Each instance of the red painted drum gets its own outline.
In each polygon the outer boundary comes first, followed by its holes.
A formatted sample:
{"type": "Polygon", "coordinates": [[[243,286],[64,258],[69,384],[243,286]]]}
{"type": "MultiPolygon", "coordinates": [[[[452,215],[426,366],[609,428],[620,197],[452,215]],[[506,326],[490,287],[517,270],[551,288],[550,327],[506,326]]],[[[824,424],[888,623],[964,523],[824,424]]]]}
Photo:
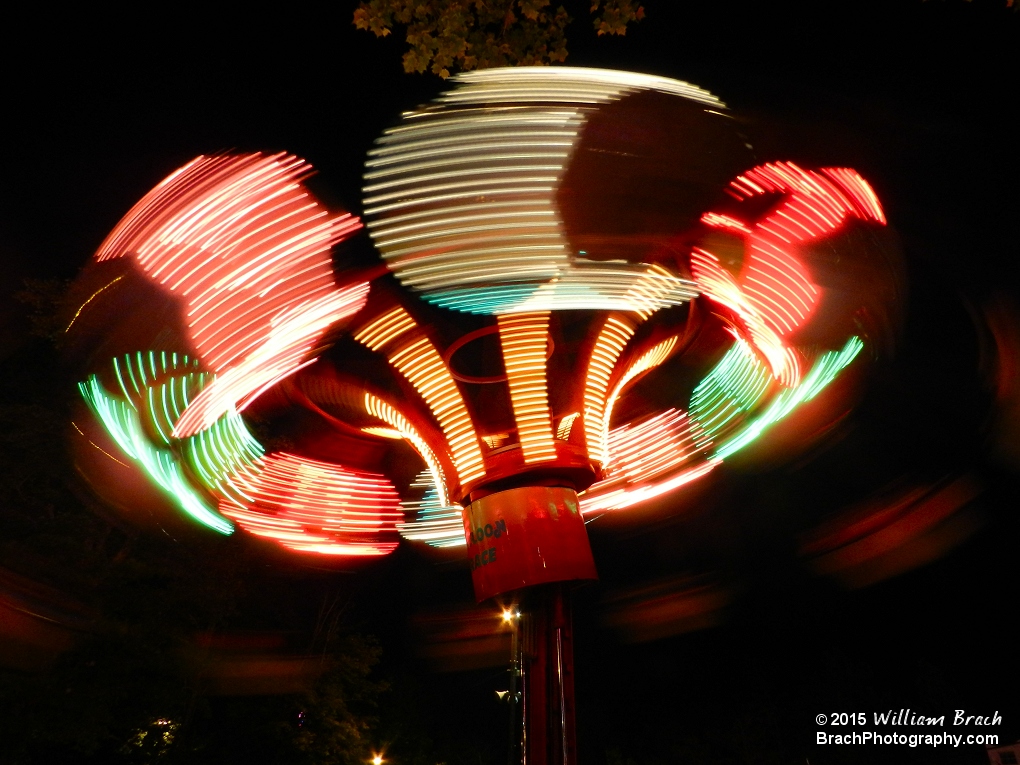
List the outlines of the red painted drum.
{"type": "Polygon", "coordinates": [[[464,514],[466,541],[476,599],[480,602],[496,595],[534,585],[561,581],[598,579],[584,523],[580,513],[576,492],[571,488],[534,486],[511,489],[487,495],[470,504],[464,514]]]}

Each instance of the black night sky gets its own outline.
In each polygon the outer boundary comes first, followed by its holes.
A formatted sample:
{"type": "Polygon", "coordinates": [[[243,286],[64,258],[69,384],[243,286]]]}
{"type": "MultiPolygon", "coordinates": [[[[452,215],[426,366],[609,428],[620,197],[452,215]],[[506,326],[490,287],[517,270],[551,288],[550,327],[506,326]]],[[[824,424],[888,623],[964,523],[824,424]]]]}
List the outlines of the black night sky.
{"type": "MultiPolygon", "coordinates": [[[[981,746],[954,750],[815,746],[816,714],[909,708],[931,714],[1001,714],[1000,741],[1020,739],[1017,632],[1020,465],[1020,324],[1018,150],[1014,104],[1020,91],[1020,14],[998,2],[949,0],[828,3],[647,1],[647,18],[622,39],[596,39],[582,18],[571,27],[569,64],[629,69],[695,82],[721,97],[743,121],[759,159],[853,166],[872,182],[901,241],[910,286],[903,331],[894,353],[876,361],[858,406],[820,446],[794,459],[724,467],[708,484],[634,519],[595,521],[588,529],[602,580],[575,591],[579,749],[581,763],[981,763],[987,759],[981,746]],[[954,539],[904,572],[854,589],[816,571],[803,551],[812,530],[832,515],[903,485],[944,486],[957,480],[972,488],[974,499],[953,515],[954,539]],[[611,617],[618,605],[665,582],[703,589],[721,599],[708,621],[659,638],[620,628],[611,617]]],[[[313,188],[328,205],[360,213],[360,181],[365,154],[382,130],[442,89],[439,78],[402,73],[400,40],[379,40],[351,26],[352,2],[313,9],[297,3],[235,12],[140,8],[122,15],[83,7],[68,17],[49,11],[5,25],[2,68],[5,160],[0,177],[0,255],[3,259],[0,352],[8,365],[30,344],[24,306],[12,298],[26,278],[71,279],[129,207],[164,176],[198,154],[226,150],[285,150],[306,158],[318,171],[313,188]]],[[[464,762],[504,762],[506,721],[492,691],[506,685],[498,667],[435,674],[421,656],[414,616],[473,603],[467,566],[443,563],[403,546],[393,556],[353,573],[326,573],[281,563],[293,581],[308,581],[310,606],[335,577],[344,581],[350,625],[378,636],[384,649],[379,667],[417,707],[418,720],[441,751],[473,753],[464,762]]],[[[292,630],[306,629],[301,605],[294,605],[292,630]]]]}

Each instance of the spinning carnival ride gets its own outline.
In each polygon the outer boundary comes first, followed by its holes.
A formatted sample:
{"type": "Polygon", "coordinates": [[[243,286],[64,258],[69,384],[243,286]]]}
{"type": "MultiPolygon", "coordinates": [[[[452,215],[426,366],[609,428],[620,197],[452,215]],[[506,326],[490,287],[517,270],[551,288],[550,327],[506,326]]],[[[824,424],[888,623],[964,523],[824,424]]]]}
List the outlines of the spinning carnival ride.
{"type": "MultiPolygon", "coordinates": [[[[584,519],[629,510],[698,480],[787,421],[806,418],[819,427],[851,394],[833,383],[882,342],[892,301],[882,270],[890,245],[881,204],[865,179],[849,168],[803,168],[791,162],[757,163],[724,104],[706,91],[678,81],[622,72],[564,68],[521,68],[464,74],[433,103],[408,114],[369,152],[364,189],[365,228],[382,261],[344,268],[365,241],[359,218],[326,210],[303,184],[311,168],[289,154],[200,156],[157,185],[115,227],[75,285],[82,299],[68,326],[68,352],[82,373],[81,396],[91,416],[75,418],[75,463],[100,497],[129,515],[166,504],[215,532],[256,534],[292,552],[349,558],[386,555],[403,539],[440,548],[466,547],[478,600],[532,586],[596,577],[584,519]],[[133,480],[140,475],[158,489],[158,500],[133,480]],[[820,396],[830,400],[822,413],[805,405],[820,396]]],[[[535,733],[527,747],[551,747],[550,761],[571,761],[566,697],[560,693],[562,752],[535,733]]],[[[557,629],[560,688],[569,615],[560,599],[546,610],[557,629]]]]}

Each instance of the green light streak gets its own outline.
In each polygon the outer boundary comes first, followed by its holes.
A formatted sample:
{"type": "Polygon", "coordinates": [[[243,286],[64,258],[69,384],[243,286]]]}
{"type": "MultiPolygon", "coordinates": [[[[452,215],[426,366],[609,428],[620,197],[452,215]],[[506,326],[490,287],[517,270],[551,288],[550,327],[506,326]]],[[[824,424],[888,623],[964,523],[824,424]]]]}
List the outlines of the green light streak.
{"type": "Polygon", "coordinates": [[[264,454],[264,449],[248,430],[241,416],[235,412],[228,413],[206,430],[187,439],[174,439],[173,429],[194,393],[201,390],[212,379],[212,375],[198,371],[199,364],[183,354],[149,351],[130,354],[111,360],[124,398],[108,394],[95,375],[79,386],[85,400],[124,454],[137,463],[154,483],[172,496],[178,506],[194,519],[222,533],[230,534],[233,525],[209,506],[200,486],[219,496],[229,496],[250,503],[236,488],[231,478],[242,475],[252,478],[259,472],[256,463],[264,454]],[[122,367],[126,367],[135,394],[127,387],[122,367]],[[176,376],[162,377],[181,368],[191,370],[176,376]]]}
{"type": "Polygon", "coordinates": [[[739,416],[753,409],[765,395],[772,380],[767,368],[744,343],[735,343],[718,363],[698,385],[692,395],[689,414],[699,427],[695,432],[695,441],[702,447],[710,443],[739,416]]]}
{"type": "MultiPolygon", "coordinates": [[[[154,388],[147,388],[147,393],[149,408],[149,418],[159,436],[164,443],[170,445],[170,440],[160,425],[159,418],[156,414],[154,396],[153,398],[154,388]]],[[[160,387],[165,390],[165,385],[160,387]]]]}
{"type": "Polygon", "coordinates": [[[429,293],[421,295],[426,301],[441,307],[474,314],[491,314],[501,310],[506,310],[527,301],[536,291],[536,286],[529,283],[518,285],[511,284],[489,287],[479,285],[429,293]]]}
{"type": "MultiPolygon", "coordinates": [[[[125,365],[126,367],[136,394],[140,393],[140,388],[134,374],[133,367],[129,356],[125,354],[125,365]]],[[[125,394],[130,401],[132,397],[130,394],[125,394]]]]}
{"type": "Polygon", "coordinates": [[[87,381],[79,384],[82,396],[124,454],[139,464],[152,480],[175,500],[179,507],[189,516],[206,526],[225,535],[231,534],[234,529],[231,523],[206,505],[204,499],[189,486],[186,477],[171,450],[158,448],[150,442],[145,434],[138,414],[133,407],[108,395],[94,374],[87,381]]]}
{"type": "Polygon", "coordinates": [[[829,351],[820,356],[808,374],[796,388],[784,390],[776,396],[765,411],[753,421],[738,435],[716,450],[716,456],[724,459],[754,441],[769,427],[787,416],[799,405],[810,400],[830,384],[843,369],[850,364],[863,348],[865,344],[857,337],[852,337],[847,342],[843,349],[837,352],[829,351]]]}
{"type": "Polygon", "coordinates": [[[130,400],[130,396],[127,391],[117,358],[113,358],[113,365],[120,387],[124,394],[125,399],[130,400]]]}
{"type": "Polygon", "coordinates": [[[242,474],[252,476],[255,463],[264,455],[264,448],[249,432],[242,417],[237,412],[229,412],[209,428],[184,441],[185,458],[193,471],[206,486],[224,496],[230,497],[245,504],[252,500],[238,490],[235,484],[230,478],[242,474]]]}

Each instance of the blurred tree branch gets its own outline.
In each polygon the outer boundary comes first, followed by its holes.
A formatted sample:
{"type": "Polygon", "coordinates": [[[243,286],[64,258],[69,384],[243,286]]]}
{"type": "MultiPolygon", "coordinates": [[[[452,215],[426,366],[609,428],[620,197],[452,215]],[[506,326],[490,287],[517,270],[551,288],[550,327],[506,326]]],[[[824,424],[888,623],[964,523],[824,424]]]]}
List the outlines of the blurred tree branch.
{"type": "MultiPolygon", "coordinates": [[[[544,65],[564,62],[568,55],[565,31],[572,19],[562,4],[553,10],[550,2],[542,0],[364,0],[354,12],[353,22],[356,27],[382,37],[392,34],[395,28],[403,28],[408,49],[402,60],[407,73],[429,71],[445,79],[454,70],[469,70],[501,66],[544,65]]],[[[588,0],[593,27],[598,35],[624,35],[629,25],[644,18],[644,7],[636,0],[588,0]]]]}

